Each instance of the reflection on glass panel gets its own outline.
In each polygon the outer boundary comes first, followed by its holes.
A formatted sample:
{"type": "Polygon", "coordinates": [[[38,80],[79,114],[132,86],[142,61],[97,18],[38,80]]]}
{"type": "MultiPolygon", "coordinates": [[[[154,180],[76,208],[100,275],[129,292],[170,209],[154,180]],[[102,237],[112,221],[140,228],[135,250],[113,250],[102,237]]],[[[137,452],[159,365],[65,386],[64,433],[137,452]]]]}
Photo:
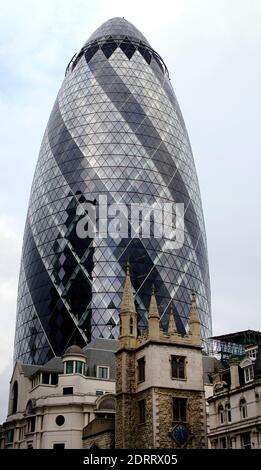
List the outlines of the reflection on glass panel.
{"type": "Polygon", "coordinates": [[[72,374],[73,372],[73,361],[67,361],[66,364],[66,374],[72,374]]]}
{"type": "Polygon", "coordinates": [[[109,368],[107,367],[102,366],[98,366],[98,375],[97,373],[98,378],[104,379],[108,379],[109,377],[109,368]]]}
{"type": "Polygon", "coordinates": [[[76,364],[76,373],[83,374],[84,363],[79,361],[77,361],[76,364]]]}

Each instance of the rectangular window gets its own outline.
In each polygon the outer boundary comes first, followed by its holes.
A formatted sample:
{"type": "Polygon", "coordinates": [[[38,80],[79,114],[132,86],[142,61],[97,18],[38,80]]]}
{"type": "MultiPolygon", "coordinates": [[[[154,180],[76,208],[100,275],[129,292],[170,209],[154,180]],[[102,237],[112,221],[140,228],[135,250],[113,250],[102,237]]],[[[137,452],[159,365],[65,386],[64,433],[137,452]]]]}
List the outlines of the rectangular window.
{"type": "Polygon", "coordinates": [[[63,395],[72,395],[73,393],[73,387],[67,387],[63,388],[63,395]]]}
{"type": "Polygon", "coordinates": [[[14,429],[9,429],[11,430],[8,430],[6,434],[7,436],[7,441],[8,443],[12,443],[14,440],[14,429]]]}
{"type": "Polygon", "coordinates": [[[64,449],[65,448],[65,444],[63,443],[56,443],[54,444],[53,445],[53,449],[64,449]]]}
{"type": "Polygon", "coordinates": [[[102,366],[98,366],[97,369],[97,377],[101,379],[109,379],[109,367],[102,366]]]}
{"type": "Polygon", "coordinates": [[[19,440],[20,442],[23,438],[23,427],[19,428],[19,440]]]}
{"type": "Polygon", "coordinates": [[[138,359],[138,382],[140,383],[145,381],[145,357],[141,357],[143,358],[138,359]]]}
{"type": "Polygon", "coordinates": [[[220,448],[222,449],[226,449],[227,447],[226,438],[224,437],[220,439],[220,448]]]}
{"type": "Polygon", "coordinates": [[[40,418],[40,428],[42,431],[43,427],[44,416],[43,414],[40,418]]]}
{"type": "Polygon", "coordinates": [[[226,420],[229,424],[231,421],[231,408],[230,404],[226,404],[225,408],[226,414],[226,420]]]}
{"type": "Polygon", "coordinates": [[[245,399],[241,399],[240,404],[240,408],[241,418],[243,419],[247,418],[248,413],[247,412],[247,404],[245,399]]]}
{"type": "Polygon", "coordinates": [[[250,432],[246,433],[245,433],[241,435],[241,448],[244,449],[251,449],[251,436],[250,432]]]}
{"type": "Polygon", "coordinates": [[[73,372],[73,361],[67,361],[66,364],[66,374],[72,374],[73,372]]]}
{"type": "Polygon", "coordinates": [[[77,361],[76,364],[76,373],[81,374],[83,374],[83,364],[84,366],[83,362],[77,361]]]}
{"type": "Polygon", "coordinates": [[[229,424],[231,421],[231,409],[228,409],[227,412],[227,420],[229,424]]]}
{"type": "Polygon", "coordinates": [[[176,422],[186,422],[187,420],[187,399],[185,398],[174,398],[173,401],[173,420],[176,422]]]}
{"type": "Polygon", "coordinates": [[[253,366],[249,366],[244,369],[245,379],[245,383],[247,383],[253,380],[254,377],[253,366]]]}
{"type": "Polygon", "coordinates": [[[222,405],[220,405],[218,409],[219,421],[220,424],[222,425],[224,422],[224,409],[222,405]]]}
{"type": "Polygon", "coordinates": [[[46,372],[43,372],[42,375],[42,384],[49,384],[49,378],[50,374],[46,372]]]}
{"type": "Polygon", "coordinates": [[[139,423],[141,424],[145,423],[146,417],[146,413],[145,400],[143,399],[138,401],[138,407],[139,419],[139,423]]]}
{"type": "Polygon", "coordinates": [[[170,363],[171,361],[171,377],[177,379],[185,379],[185,357],[183,356],[176,356],[172,355],[171,358],[170,363]]]}
{"type": "Polygon", "coordinates": [[[35,432],[35,429],[36,419],[37,418],[33,417],[29,419],[28,422],[28,432],[31,433],[35,432]]]}
{"type": "Polygon", "coordinates": [[[104,394],[104,392],[100,390],[96,390],[96,396],[100,396],[104,394]]]}
{"type": "Polygon", "coordinates": [[[51,384],[53,385],[57,385],[58,383],[58,374],[56,373],[52,373],[51,376],[51,384]]]}
{"type": "Polygon", "coordinates": [[[230,450],[231,449],[233,448],[232,444],[232,440],[229,436],[227,439],[227,446],[230,450]]]}

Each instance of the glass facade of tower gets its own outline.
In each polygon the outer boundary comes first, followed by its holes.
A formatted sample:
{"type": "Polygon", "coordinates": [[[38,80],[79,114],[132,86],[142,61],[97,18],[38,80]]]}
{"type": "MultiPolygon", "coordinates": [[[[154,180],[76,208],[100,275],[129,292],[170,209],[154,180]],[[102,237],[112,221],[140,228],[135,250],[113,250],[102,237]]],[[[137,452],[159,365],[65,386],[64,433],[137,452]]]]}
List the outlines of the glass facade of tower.
{"type": "Polygon", "coordinates": [[[25,230],[19,283],[15,345],[15,357],[25,363],[44,363],[55,355],[61,355],[70,344],[76,343],[83,347],[92,337],[116,338],[118,334],[118,316],[127,260],[130,264],[140,330],[145,328],[151,288],[155,284],[162,327],[167,327],[170,302],[174,301],[176,320],[181,332],[186,325],[192,290],[195,290],[202,326],[203,339],[211,334],[210,289],[205,229],[198,182],[187,131],[164,62],[135,27],[122,18],[113,18],[99,27],[68,65],[65,78],[55,103],[43,139],[32,186],[25,230]],[[134,203],[145,203],[149,205],[178,202],[185,204],[185,236],[182,248],[175,250],[168,247],[168,237],[157,238],[127,237],[116,240],[108,235],[101,238],[78,238],[76,226],[80,218],[76,209],[87,202],[95,206],[100,195],[107,195],[108,204],[123,202],[128,206],[134,203]]]}

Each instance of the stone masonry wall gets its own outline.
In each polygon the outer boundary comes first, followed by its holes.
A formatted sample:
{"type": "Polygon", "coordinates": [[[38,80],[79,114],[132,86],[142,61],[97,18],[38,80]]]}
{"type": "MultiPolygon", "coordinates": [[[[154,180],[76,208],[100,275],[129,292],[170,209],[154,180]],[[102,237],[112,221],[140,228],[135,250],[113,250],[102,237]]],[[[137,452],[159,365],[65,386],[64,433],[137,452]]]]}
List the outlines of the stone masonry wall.
{"type": "Polygon", "coordinates": [[[116,448],[131,448],[136,449],[149,448],[153,448],[153,420],[152,393],[151,389],[134,395],[129,395],[125,394],[117,397],[116,418],[116,448]],[[144,399],[145,399],[145,409],[146,419],[145,423],[139,423],[139,414],[138,401],[144,399]]]}
{"type": "Polygon", "coordinates": [[[90,437],[83,440],[83,448],[88,449],[89,449],[93,446],[97,446],[101,449],[113,449],[114,447],[114,433],[110,431],[109,431],[96,436],[90,437]]]}
{"type": "Polygon", "coordinates": [[[135,354],[130,352],[126,353],[124,351],[116,355],[116,406],[115,429],[115,448],[133,448],[135,443],[134,440],[136,423],[135,402],[134,396],[136,380],[136,371],[135,354]]]}
{"type": "Polygon", "coordinates": [[[157,443],[159,448],[180,448],[169,434],[177,423],[173,423],[173,397],[187,398],[187,422],[186,424],[190,432],[193,436],[185,447],[189,449],[201,449],[206,448],[205,417],[205,406],[204,395],[202,392],[182,391],[167,389],[155,389],[157,413],[158,418],[157,423],[157,443]]]}

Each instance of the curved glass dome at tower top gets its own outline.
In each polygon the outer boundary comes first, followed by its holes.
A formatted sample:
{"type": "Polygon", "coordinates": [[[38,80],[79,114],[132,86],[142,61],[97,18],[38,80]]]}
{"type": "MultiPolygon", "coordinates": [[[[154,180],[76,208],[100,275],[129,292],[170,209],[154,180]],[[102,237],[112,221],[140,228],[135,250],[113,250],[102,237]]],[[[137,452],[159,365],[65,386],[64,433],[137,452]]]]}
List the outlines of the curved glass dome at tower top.
{"type": "MultiPolygon", "coordinates": [[[[119,311],[127,260],[130,264],[140,330],[146,328],[151,286],[155,285],[162,329],[167,327],[171,301],[173,301],[178,328],[182,332],[186,326],[192,290],[195,291],[201,320],[203,339],[211,334],[210,292],[206,237],[197,175],[187,132],[164,62],[138,30],[124,18],[113,18],[96,30],[67,67],[65,77],[51,113],[43,139],[33,181],[25,229],[19,284],[15,344],[15,357],[25,363],[44,363],[55,355],[61,355],[70,344],[76,343],[81,347],[95,337],[113,338],[118,337],[119,311]],[[146,205],[184,203],[184,244],[174,250],[165,231],[161,238],[140,236],[131,237],[132,219],[125,236],[117,238],[106,232],[102,238],[90,234],[86,238],[80,237],[77,228],[84,217],[79,212],[87,203],[94,209],[98,224],[102,222],[97,201],[106,195],[108,204],[123,203],[128,207],[134,204],[146,205]]],[[[167,217],[166,225],[171,226],[171,218],[167,217]]]]}

